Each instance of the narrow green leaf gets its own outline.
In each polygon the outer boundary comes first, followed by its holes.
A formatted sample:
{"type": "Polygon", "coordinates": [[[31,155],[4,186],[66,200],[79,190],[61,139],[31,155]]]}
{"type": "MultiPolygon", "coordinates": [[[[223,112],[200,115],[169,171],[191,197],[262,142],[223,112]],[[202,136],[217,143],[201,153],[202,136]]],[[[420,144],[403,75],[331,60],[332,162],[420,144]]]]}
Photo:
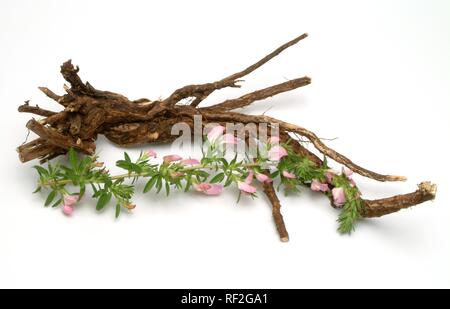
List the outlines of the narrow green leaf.
{"type": "Polygon", "coordinates": [[[233,176],[232,178],[231,171],[230,173],[227,177],[227,179],[224,185],[226,187],[230,185],[233,181],[233,176]]]}
{"type": "Polygon", "coordinates": [[[115,214],[115,218],[118,218],[120,214],[121,210],[121,206],[118,202],[118,204],[116,204],[115,214]]]}
{"type": "Polygon", "coordinates": [[[149,181],[146,184],[144,188],[143,192],[146,193],[151,190],[154,186],[156,182],[158,177],[156,176],[152,176],[154,177],[151,177],[149,181]]]}
{"type": "Polygon", "coordinates": [[[80,185],[80,190],[79,194],[78,201],[81,200],[81,199],[85,193],[86,189],[85,185],[86,184],[82,183],[80,185]]]}
{"type": "Polygon", "coordinates": [[[239,191],[238,196],[236,203],[238,204],[241,198],[242,192],[243,191],[239,191]]]}
{"type": "Polygon", "coordinates": [[[220,158],[220,162],[221,161],[223,165],[225,170],[227,169],[229,164],[227,160],[223,158],[220,158]]]}
{"type": "Polygon", "coordinates": [[[159,193],[161,191],[162,187],[162,177],[160,176],[159,175],[157,181],[156,185],[157,191],[156,193],[159,193]]]}
{"type": "Polygon", "coordinates": [[[78,166],[78,159],[76,151],[72,148],[70,148],[69,151],[69,161],[73,169],[76,170],[78,166]]]}
{"type": "Polygon", "coordinates": [[[103,191],[102,189],[100,190],[95,191],[93,195],[91,196],[94,198],[98,198],[102,193],[103,195],[103,191]]]}
{"type": "Polygon", "coordinates": [[[272,179],[277,177],[279,175],[279,171],[278,170],[270,174],[270,178],[272,178],[272,179]]]}
{"type": "Polygon", "coordinates": [[[124,152],[125,161],[129,163],[131,163],[131,160],[128,154],[126,153],[128,152],[124,152]]]}
{"type": "Polygon", "coordinates": [[[48,176],[48,171],[44,168],[40,166],[36,166],[38,165],[32,167],[35,168],[40,176],[48,176]]]}
{"type": "Polygon", "coordinates": [[[33,194],[38,192],[41,191],[42,187],[40,186],[39,186],[35,189],[36,190],[32,192],[33,194]]]}
{"type": "Polygon", "coordinates": [[[197,176],[198,176],[202,177],[206,179],[208,176],[209,178],[209,173],[205,171],[199,170],[197,172],[197,176]]]}
{"type": "Polygon", "coordinates": [[[236,163],[237,159],[237,152],[234,157],[230,163],[229,165],[232,166],[236,163]]]}
{"type": "Polygon", "coordinates": [[[98,211],[104,208],[109,202],[111,200],[112,194],[111,192],[107,192],[102,194],[101,194],[99,198],[96,206],[96,210],[98,211]]]}
{"type": "Polygon", "coordinates": [[[48,194],[48,195],[45,202],[45,206],[51,205],[50,204],[53,200],[55,197],[57,193],[57,191],[53,190],[48,194]]]}
{"type": "Polygon", "coordinates": [[[166,195],[169,196],[170,191],[170,187],[169,182],[166,181],[165,184],[166,195]]]}
{"type": "Polygon", "coordinates": [[[92,158],[88,156],[87,156],[83,158],[79,164],[79,167],[78,168],[80,172],[86,171],[85,170],[87,166],[88,167],[92,162],[92,158]]]}
{"type": "Polygon", "coordinates": [[[192,184],[192,179],[190,175],[189,176],[187,179],[186,184],[184,191],[184,192],[188,192],[192,184]]]}
{"type": "Polygon", "coordinates": [[[54,207],[52,208],[59,206],[61,204],[62,200],[62,198],[58,199],[51,207],[54,207]]]}
{"type": "Polygon", "coordinates": [[[216,175],[209,181],[212,183],[218,183],[222,182],[225,176],[225,174],[224,173],[220,173],[216,175]]]}

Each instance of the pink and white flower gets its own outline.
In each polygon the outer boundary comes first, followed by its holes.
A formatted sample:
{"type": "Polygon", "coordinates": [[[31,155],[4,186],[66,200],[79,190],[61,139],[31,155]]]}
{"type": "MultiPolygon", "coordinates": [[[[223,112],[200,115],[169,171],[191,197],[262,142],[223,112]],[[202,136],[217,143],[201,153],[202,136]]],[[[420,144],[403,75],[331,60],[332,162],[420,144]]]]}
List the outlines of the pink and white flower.
{"type": "Polygon", "coordinates": [[[269,160],[274,161],[278,161],[285,156],[289,155],[288,154],[286,149],[281,146],[277,145],[272,147],[271,147],[269,151],[268,152],[268,156],[269,160]]]}
{"type": "Polygon", "coordinates": [[[338,172],[332,169],[328,169],[325,173],[325,177],[326,177],[328,183],[331,184],[332,184],[333,180],[333,177],[338,174],[338,172]]]}
{"type": "Polygon", "coordinates": [[[329,188],[327,183],[322,183],[315,179],[313,179],[313,181],[311,183],[311,190],[314,191],[321,192],[325,192],[329,191],[329,188]]]}
{"type": "Polygon", "coordinates": [[[344,189],[340,187],[337,187],[332,189],[332,193],[333,201],[336,206],[342,206],[346,202],[346,198],[345,194],[344,189]]]}
{"type": "Polygon", "coordinates": [[[73,212],[74,208],[71,206],[67,205],[63,205],[62,209],[64,214],[69,215],[71,215],[73,212]]]}
{"type": "Polygon", "coordinates": [[[251,184],[253,180],[254,174],[255,173],[251,170],[250,170],[244,182],[247,184],[251,184]]]}
{"type": "Polygon", "coordinates": [[[221,194],[223,187],[221,184],[201,183],[197,183],[199,184],[193,184],[194,189],[199,192],[201,192],[207,195],[217,195],[221,194]]]}
{"type": "Polygon", "coordinates": [[[77,202],[79,197],[75,195],[65,195],[63,199],[63,204],[62,209],[63,213],[67,215],[71,215],[73,213],[74,207],[74,206],[77,202]]]}
{"type": "Polygon", "coordinates": [[[256,172],[255,175],[256,178],[259,182],[264,183],[269,183],[273,181],[270,177],[265,174],[256,172]]]}
{"type": "Polygon", "coordinates": [[[74,195],[65,195],[63,201],[64,205],[71,206],[75,205],[78,200],[78,196],[74,195]]]}
{"type": "Polygon", "coordinates": [[[211,129],[207,135],[207,139],[211,142],[213,142],[222,135],[225,129],[225,127],[220,125],[217,125],[211,129]]]}
{"type": "Polygon", "coordinates": [[[157,157],[157,154],[154,150],[150,149],[151,150],[147,150],[145,153],[146,156],[150,158],[152,157],[155,158],[157,157]]]}
{"type": "Polygon", "coordinates": [[[294,179],[297,177],[292,173],[291,173],[288,171],[284,170],[283,172],[282,170],[282,175],[286,178],[290,179],[294,179]]]}
{"type": "Polygon", "coordinates": [[[200,165],[200,161],[196,159],[189,158],[189,159],[180,160],[182,161],[180,163],[184,165],[200,165]]]}
{"type": "Polygon", "coordinates": [[[344,166],[342,168],[342,174],[343,174],[348,178],[350,179],[353,173],[353,171],[344,166]]]}
{"type": "Polygon", "coordinates": [[[168,155],[163,157],[163,161],[166,163],[175,162],[173,161],[178,161],[182,160],[182,157],[178,155],[168,155]]]}
{"type": "Polygon", "coordinates": [[[237,140],[235,136],[232,134],[227,134],[229,133],[225,134],[224,134],[222,139],[223,143],[233,145],[237,144],[237,140]]]}
{"type": "Polygon", "coordinates": [[[238,182],[238,187],[241,192],[251,194],[256,193],[257,189],[253,186],[245,182],[238,182]]]}

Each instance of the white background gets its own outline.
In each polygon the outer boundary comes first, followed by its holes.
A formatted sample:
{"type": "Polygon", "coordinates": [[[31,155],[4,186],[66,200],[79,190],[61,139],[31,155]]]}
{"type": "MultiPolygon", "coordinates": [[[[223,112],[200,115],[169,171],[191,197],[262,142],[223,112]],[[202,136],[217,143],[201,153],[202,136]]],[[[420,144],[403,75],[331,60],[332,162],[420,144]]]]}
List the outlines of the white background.
{"type": "MultiPolygon", "coordinates": [[[[0,170],[0,287],[108,288],[112,287],[181,288],[263,288],[362,287],[389,288],[412,287],[450,287],[450,223],[448,167],[450,121],[450,5],[448,1],[81,1],[2,1],[0,5],[0,84],[2,156],[0,170]],[[61,210],[42,208],[44,196],[32,193],[37,178],[31,167],[35,162],[20,164],[15,149],[26,137],[25,123],[32,115],[19,114],[16,109],[25,99],[56,111],[60,108],[38,91],[37,86],[46,86],[61,94],[63,82],[58,65],[70,58],[81,67],[80,76],[98,88],[122,93],[131,98],[168,96],[175,88],[188,84],[214,81],[242,69],[304,31],[311,36],[246,78],[242,88],[225,90],[211,96],[205,103],[210,104],[288,79],[308,75],[314,80],[310,86],[271,98],[246,109],[248,113],[266,113],[311,129],[324,138],[339,138],[326,143],[373,171],[409,176],[407,183],[382,183],[355,177],[366,198],[383,197],[415,190],[415,185],[425,179],[439,185],[437,200],[378,219],[361,221],[352,236],[340,236],[336,231],[337,212],[329,207],[326,198],[305,191],[298,196],[282,197],[283,212],[291,238],[290,243],[281,243],[272,222],[270,207],[262,196],[257,200],[244,199],[236,206],[236,191],[231,190],[219,197],[177,193],[170,197],[136,194],[138,208],[115,221],[113,207],[97,215],[93,203],[86,200],[70,218],[62,215],[61,210]]],[[[102,159],[114,170],[114,162],[122,156],[122,150],[100,137],[97,145],[102,159]]],[[[161,155],[169,153],[168,146],[155,148],[161,155]]],[[[137,154],[138,147],[129,153],[137,154]]]]}

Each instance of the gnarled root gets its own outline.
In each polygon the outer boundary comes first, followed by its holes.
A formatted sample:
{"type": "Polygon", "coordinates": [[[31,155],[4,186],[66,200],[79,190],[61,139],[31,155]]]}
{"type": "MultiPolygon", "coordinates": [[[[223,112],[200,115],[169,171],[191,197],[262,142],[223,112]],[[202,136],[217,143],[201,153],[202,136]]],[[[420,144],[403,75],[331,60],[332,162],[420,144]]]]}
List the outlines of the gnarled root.
{"type": "MultiPolygon", "coordinates": [[[[18,147],[19,157],[22,162],[40,159],[41,163],[65,153],[72,147],[83,153],[90,154],[95,153],[95,142],[98,134],[103,134],[111,141],[121,146],[140,145],[150,143],[169,143],[176,137],[171,134],[171,129],[174,124],[183,122],[194,128],[193,117],[201,114],[204,126],[210,123],[266,123],[270,126],[275,124],[279,126],[282,142],[290,144],[299,155],[307,157],[318,166],[322,165],[322,160],[295,140],[290,138],[288,134],[295,134],[306,138],[320,153],[346,166],[360,175],[380,181],[402,181],[407,179],[403,176],[387,175],[377,173],[358,165],[345,156],[327,146],[313,132],[302,127],[263,115],[248,115],[232,111],[272,96],[308,85],[312,80],[308,77],[301,77],[249,93],[237,98],[227,100],[211,106],[202,108],[197,106],[213,92],[228,87],[240,87],[241,78],[251,73],[291,46],[306,38],[308,34],[304,34],[278,48],[257,62],[243,70],[212,83],[188,85],[178,89],[165,99],[153,101],[146,99],[130,100],[124,96],[113,92],[97,90],[89,82],[83,83],[78,74],[79,68],[73,66],[70,60],[61,65],[61,74],[71,87],[64,85],[65,95],[59,95],[44,87],[39,88],[45,95],[59,104],[64,109],[58,112],[43,109],[37,106],[30,106],[28,102],[18,107],[19,112],[32,113],[45,118],[39,120],[31,119],[27,124],[27,128],[37,134],[39,138],[18,147]],[[193,99],[189,105],[178,105],[180,101],[187,98],[193,99]]],[[[415,192],[377,200],[363,200],[364,209],[359,214],[364,217],[379,217],[433,199],[436,193],[436,185],[424,181],[415,192]]],[[[281,206],[272,184],[265,184],[263,190],[272,205],[273,218],[282,241],[287,241],[289,237],[280,210],[281,206]]]]}

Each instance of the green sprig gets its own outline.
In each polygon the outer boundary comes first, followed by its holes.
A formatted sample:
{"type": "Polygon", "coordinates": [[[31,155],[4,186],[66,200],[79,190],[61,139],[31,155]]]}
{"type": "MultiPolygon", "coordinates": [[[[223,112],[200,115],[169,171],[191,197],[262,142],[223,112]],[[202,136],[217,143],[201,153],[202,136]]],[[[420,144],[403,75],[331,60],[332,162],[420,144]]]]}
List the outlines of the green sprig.
{"type": "MultiPolygon", "coordinates": [[[[206,150],[202,151],[203,157],[198,165],[188,166],[178,162],[163,162],[159,164],[152,163],[148,155],[142,152],[134,162],[128,153],[124,152],[124,158],[116,162],[116,166],[122,169],[127,173],[111,176],[102,163],[97,161],[98,156],[79,156],[73,148],[68,151],[69,166],[61,164],[54,165],[48,164],[47,168],[40,166],[35,166],[39,176],[38,186],[35,192],[45,188],[50,190],[45,201],[45,206],[57,206],[61,204],[67,194],[78,195],[80,200],[85,193],[88,185],[92,190],[92,198],[96,199],[96,209],[100,211],[106,208],[110,203],[115,203],[115,217],[119,216],[123,208],[130,209],[135,208],[131,201],[134,194],[135,188],[134,184],[141,178],[145,179],[143,193],[154,192],[158,194],[163,190],[167,196],[174,189],[188,191],[195,185],[204,182],[215,184],[221,184],[225,187],[244,181],[251,170],[262,173],[268,173],[273,180],[278,180],[279,184],[278,189],[282,186],[286,193],[293,192],[298,192],[301,186],[309,186],[313,180],[326,181],[325,175],[329,168],[325,157],[322,165],[318,166],[308,158],[297,154],[288,145],[282,144],[288,150],[288,154],[278,162],[271,162],[266,156],[259,156],[252,160],[248,159],[238,160],[237,154],[229,161],[223,157],[223,153],[213,144],[207,144],[206,150]],[[283,176],[283,170],[293,174],[295,178],[291,179],[283,176]],[[78,188],[75,192],[69,193],[67,186],[78,188]],[[131,183],[125,183],[126,179],[131,179],[131,183]]],[[[354,230],[354,224],[358,220],[363,209],[363,204],[360,198],[358,189],[350,183],[349,179],[344,175],[334,175],[332,186],[344,188],[346,200],[338,219],[339,225],[338,231],[342,233],[349,233],[354,230]]],[[[332,199],[331,193],[326,191],[327,196],[332,199]]],[[[239,192],[238,201],[241,197],[243,192],[239,192]]]]}

